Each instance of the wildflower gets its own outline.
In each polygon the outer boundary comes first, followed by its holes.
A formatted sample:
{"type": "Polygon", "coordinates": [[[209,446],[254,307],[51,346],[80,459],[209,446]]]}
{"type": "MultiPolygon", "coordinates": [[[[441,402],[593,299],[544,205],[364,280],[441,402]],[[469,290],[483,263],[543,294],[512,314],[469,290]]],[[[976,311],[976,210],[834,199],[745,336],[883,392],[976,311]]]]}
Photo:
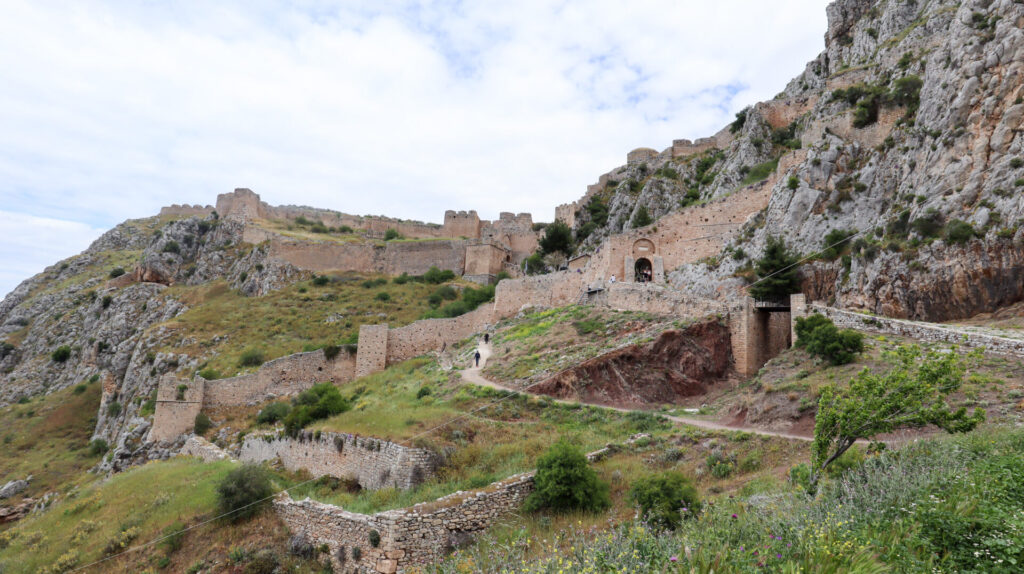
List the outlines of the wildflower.
{"type": "Polygon", "coordinates": [[[670,557],[670,561],[673,562],[677,562],[678,559],[677,556],[674,555],[670,557]]]}
{"type": "Polygon", "coordinates": [[[738,515],[734,513],[734,514],[731,515],[731,518],[735,519],[738,518],[738,515]]]}

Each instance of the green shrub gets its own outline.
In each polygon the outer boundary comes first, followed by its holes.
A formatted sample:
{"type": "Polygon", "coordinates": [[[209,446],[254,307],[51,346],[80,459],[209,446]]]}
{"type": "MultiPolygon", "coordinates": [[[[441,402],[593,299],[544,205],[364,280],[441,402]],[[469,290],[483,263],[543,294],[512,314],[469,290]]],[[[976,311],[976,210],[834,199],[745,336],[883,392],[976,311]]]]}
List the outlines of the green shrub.
{"type": "Polygon", "coordinates": [[[974,228],[968,223],[958,219],[953,219],[945,226],[945,240],[950,244],[962,244],[967,242],[971,239],[975,237],[976,233],[974,228]]]}
{"type": "Polygon", "coordinates": [[[108,443],[103,439],[93,439],[89,444],[89,454],[92,456],[99,456],[105,454],[109,449],[108,443]]]}
{"type": "Polygon", "coordinates": [[[545,508],[557,511],[577,510],[600,511],[609,507],[611,503],[607,484],[600,481],[581,450],[563,441],[554,444],[538,461],[536,473],[534,478],[535,490],[525,501],[525,510],[535,511],[545,508]]]}
{"type": "Polygon", "coordinates": [[[393,282],[398,285],[403,285],[407,283],[410,279],[407,273],[403,272],[401,275],[394,278],[393,282]]]}
{"type": "Polygon", "coordinates": [[[180,248],[179,244],[175,241],[171,240],[165,244],[162,250],[165,253],[169,253],[180,254],[180,248]]]}
{"type": "Polygon", "coordinates": [[[821,258],[828,260],[834,260],[848,251],[850,246],[848,241],[844,241],[857,233],[857,230],[852,230],[832,229],[825,237],[823,241],[823,249],[821,252],[821,258]]]}
{"type": "Polygon", "coordinates": [[[62,345],[55,350],[51,353],[51,357],[52,361],[59,363],[63,363],[69,359],[71,354],[71,348],[67,345],[62,345]]]}
{"type": "Polygon", "coordinates": [[[839,330],[829,318],[816,313],[805,317],[797,317],[795,328],[797,336],[796,345],[804,348],[810,353],[826,360],[835,365],[846,364],[853,361],[857,354],[863,351],[863,335],[855,331],[848,329],[839,330]]]}
{"type": "Polygon", "coordinates": [[[691,480],[679,472],[670,471],[643,477],[634,482],[630,491],[630,499],[639,507],[641,516],[653,525],[663,528],[673,530],[680,524],[683,519],[695,517],[702,507],[698,493],[691,480]]]}
{"type": "Polygon", "coordinates": [[[751,296],[757,299],[770,299],[787,296],[799,291],[798,256],[790,251],[782,237],[769,236],[766,241],[765,248],[762,256],[755,264],[755,270],[758,277],[758,282],[750,287],[749,292],[751,296]]]}
{"type": "Polygon", "coordinates": [[[322,348],[322,351],[326,360],[330,361],[337,357],[341,350],[341,347],[337,345],[327,345],[322,348]]]}
{"type": "Polygon", "coordinates": [[[735,114],[735,120],[729,125],[730,133],[735,134],[741,130],[745,124],[747,117],[750,108],[748,107],[735,114]]]}
{"type": "Polygon", "coordinates": [[[546,227],[543,235],[539,241],[540,249],[543,255],[557,252],[561,252],[567,256],[571,255],[573,248],[573,239],[571,230],[563,221],[556,221],[546,227]]]}
{"type": "Polygon", "coordinates": [[[472,310],[484,303],[494,300],[495,289],[495,285],[487,285],[479,288],[465,288],[462,295],[462,300],[465,304],[468,310],[472,310]]]}
{"type": "Polygon", "coordinates": [[[916,219],[911,223],[911,227],[920,235],[924,238],[930,238],[937,237],[942,230],[944,221],[944,216],[934,208],[929,208],[922,216],[916,219]]]}
{"type": "Polygon", "coordinates": [[[589,319],[587,320],[577,321],[572,324],[576,330],[578,335],[586,335],[599,330],[604,327],[604,322],[594,319],[589,319]]]}
{"type": "Polygon", "coordinates": [[[203,436],[209,431],[212,426],[212,422],[208,416],[204,413],[200,412],[196,416],[194,420],[194,432],[196,435],[203,436]]]}
{"type": "Polygon", "coordinates": [[[378,292],[375,296],[375,300],[385,302],[390,300],[391,298],[390,294],[386,292],[378,292]]]}
{"type": "Polygon", "coordinates": [[[249,518],[260,512],[269,502],[269,498],[273,493],[269,473],[261,466],[250,464],[244,464],[229,472],[217,486],[217,492],[218,514],[228,514],[225,519],[236,522],[249,518]]]}
{"type": "Polygon", "coordinates": [[[184,384],[179,384],[176,389],[176,400],[181,401],[185,401],[185,394],[188,389],[188,385],[184,384]]]}
{"type": "Polygon", "coordinates": [[[424,282],[432,284],[439,284],[455,279],[455,274],[450,270],[440,270],[437,266],[432,266],[422,277],[424,282]]]}
{"type": "Polygon", "coordinates": [[[115,417],[119,415],[122,411],[122,407],[121,403],[117,401],[113,401],[107,405],[106,413],[108,417],[115,417]]]}
{"type": "Polygon", "coordinates": [[[291,406],[285,402],[274,402],[261,409],[257,416],[257,423],[272,424],[284,419],[291,412],[291,406]]]}
{"type": "Polygon", "coordinates": [[[636,228],[647,226],[653,223],[653,219],[650,215],[646,206],[647,205],[640,205],[637,209],[631,221],[631,227],[636,228]]]}
{"type": "Polygon", "coordinates": [[[400,239],[403,237],[397,230],[393,229],[387,229],[384,236],[385,241],[400,239]]]}
{"type": "Polygon", "coordinates": [[[163,538],[160,543],[166,550],[169,555],[178,550],[183,546],[185,527],[180,521],[176,521],[163,530],[163,538]]]}
{"type": "Polygon", "coordinates": [[[774,159],[751,167],[744,178],[741,183],[743,185],[749,185],[763,180],[767,178],[777,169],[778,159],[774,159]]]}
{"type": "Polygon", "coordinates": [[[109,278],[112,279],[119,277],[125,274],[125,270],[121,267],[117,267],[112,269],[109,274],[109,278]]]}
{"type": "Polygon", "coordinates": [[[262,351],[256,348],[249,348],[242,352],[239,362],[239,366],[243,367],[256,366],[261,366],[264,362],[264,355],[262,351]]]}
{"type": "Polygon", "coordinates": [[[417,392],[416,397],[417,399],[421,399],[427,396],[431,395],[431,391],[430,387],[426,386],[422,386],[417,392]]]}
{"type": "Polygon", "coordinates": [[[453,287],[448,285],[444,285],[437,288],[434,293],[444,300],[455,300],[458,298],[458,294],[453,287]]]}
{"type": "Polygon", "coordinates": [[[799,179],[796,175],[791,175],[787,181],[787,185],[788,189],[792,190],[796,190],[799,186],[799,179]]]}
{"type": "Polygon", "coordinates": [[[375,548],[379,547],[381,539],[380,534],[377,530],[374,529],[369,532],[368,538],[371,546],[375,548]]]}
{"type": "Polygon", "coordinates": [[[327,285],[330,281],[329,277],[324,275],[315,276],[312,280],[312,284],[316,286],[323,286],[327,285]]]}
{"type": "Polygon", "coordinates": [[[350,403],[342,396],[337,388],[331,382],[323,382],[315,385],[309,389],[301,393],[293,399],[293,408],[284,418],[285,431],[291,436],[296,436],[306,426],[312,422],[323,419],[348,411],[351,407],[350,403]]]}
{"type": "Polygon", "coordinates": [[[1024,166],[1024,159],[1017,157],[1014,158],[1010,160],[1010,167],[1014,169],[1020,168],[1020,167],[1024,166]]]}
{"type": "Polygon", "coordinates": [[[216,380],[221,378],[221,373],[217,370],[211,367],[206,367],[198,372],[199,376],[209,381],[216,380]]]}

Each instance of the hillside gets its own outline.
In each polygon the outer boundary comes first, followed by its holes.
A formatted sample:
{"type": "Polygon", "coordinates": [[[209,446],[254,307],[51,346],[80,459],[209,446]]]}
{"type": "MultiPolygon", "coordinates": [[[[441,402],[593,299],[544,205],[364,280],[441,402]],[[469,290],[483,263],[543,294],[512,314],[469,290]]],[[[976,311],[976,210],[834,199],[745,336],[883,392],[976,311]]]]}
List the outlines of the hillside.
{"type": "Polygon", "coordinates": [[[442,224],[266,203],[248,188],[219,195],[214,206],[174,205],[111,229],[84,251],[23,282],[0,303],[0,488],[0,572],[65,572],[111,555],[96,571],[248,572],[859,571],[1012,572],[1024,558],[1021,432],[1024,406],[1024,2],[1010,0],[837,0],[829,5],[825,49],[772,100],[753,104],[712,137],[629,151],[626,164],[603,174],[577,202],[554,208],[572,236],[551,247],[562,226],[534,223],[532,214],[503,213],[491,222],[470,211],[445,211],[442,224]],[[943,368],[964,381],[939,407],[986,415],[980,429],[948,438],[935,422],[860,436],[815,485],[810,478],[823,397],[842,392],[860,377],[898,372],[901,349],[915,348],[963,362],[943,368]],[[607,485],[607,502],[584,511],[535,506],[546,452],[564,447],[594,472],[571,483],[607,485]],[[235,464],[226,459],[262,468],[274,494],[250,523],[216,520],[219,487],[235,464]],[[799,260],[799,291],[757,300],[746,295],[769,239],[777,236],[799,260]],[[668,475],[692,488],[693,509],[669,508],[673,528],[662,529],[637,514],[644,482],[668,475]],[[795,339],[801,322],[815,315],[837,333],[824,352],[795,339]],[[189,527],[185,534],[122,556],[117,553],[189,527]],[[863,344],[839,362],[841,336],[863,344]]]}

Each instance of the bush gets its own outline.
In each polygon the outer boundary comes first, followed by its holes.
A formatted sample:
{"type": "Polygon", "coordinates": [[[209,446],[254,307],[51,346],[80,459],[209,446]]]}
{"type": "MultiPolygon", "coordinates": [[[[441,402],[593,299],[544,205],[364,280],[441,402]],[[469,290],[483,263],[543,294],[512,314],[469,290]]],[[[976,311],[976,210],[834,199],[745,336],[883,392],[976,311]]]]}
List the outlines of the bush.
{"type": "Polygon", "coordinates": [[[975,237],[976,233],[973,227],[968,223],[958,219],[953,219],[946,225],[945,232],[945,238],[948,243],[953,244],[962,244],[967,242],[971,239],[975,237]]]}
{"type": "Polygon", "coordinates": [[[315,276],[312,280],[312,284],[315,286],[325,286],[330,282],[330,278],[321,274],[320,276],[315,276]]]}
{"type": "Polygon", "coordinates": [[[417,391],[416,398],[421,399],[427,396],[431,395],[431,389],[427,386],[423,386],[417,391]]]}
{"type": "Polygon", "coordinates": [[[380,292],[375,295],[375,300],[385,302],[390,300],[391,298],[390,294],[386,292],[380,292]]]}
{"type": "Polygon", "coordinates": [[[784,297],[799,291],[799,274],[797,264],[800,258],[795,254],[790,252],[782,237],[769,236],[766,241],[765,248],[762,256],[755,264],[755,268],[758,279],[758,283],[750,287],[749,292],[751,296],[757,299],[770,299],[784,297]]]}
{"type": "Polygon", "coordinates": [[[196,416],[194,420],[194,432],[196,435],[203,436],[209,431],[212,426],[212,422],[208,416],[204,413],[200,412],[196,416]]]}
{"type": "Polygon", "coordinates": [[[109,274],[109,278],[112,279],[119,277],[125,274],[125,270],[121,267],[117,267],[112,269],[109,274]]]}
{"type": "Polygon", "coordinates": [[[209,381],[214,380],[221,378],[221,373],[215,369],[210,367],[206,367],[198,372],[199,376],[209,381]]]}
{"type": "Polygon", "coordinates": [[[282,402],[274,402],[263,408],[257,415],[257,423],[272,424],[284,419],[291,412],[291,407],[288,403],[282,402]]]}
{"type": "Polygon", "coordinates": [[[810,353],[826,360],[835,365],[847,364],[853,360],[857,354],[863,351],[863,334],[847,329],[839,330],[829,318],[816,313],[806,317],[800,317],[796,319],[795,329],[797,336],[796,345],[804,348],[810,353]]]}
{"type": "Polygon", "coordinates": [[[162,250],[165,253],[169,253],[180,254],[180,246],[176,241],[172,240],[165,244],[162,250]]]}
{"type": "Polygon", "coordinates": [[[243,367],[256,366],[262,365],[264,361],[264,355],[262,351],[256,348],[250,348],[243,351],[239,361],[239,366],[243,367]]]}
{"type": "Polygon", "coordinates": [[[444,282],[453,280],[455,278],[455,274],[450,270],[440,270],[437,266],[433,266],[423,275],[423,279],[426,283],[435,284],[440,284],[444,282]]]}
{"type": "Polygon", "coordinates": [[[393,282],[398,285],[402,285],[407,284],[410,278],[407,273],[403,272],[401,275],[394,278],[393,282]]]}
{"type": "Polygon", "coordinates": [[[572,254],[573,248],[572,231],[563,221],[556,221],[546,227],[543,235],[539,242],[542,254],[545,255],[555,252],[561,252],[567,256],[572,254]]]}
{"type": "Polygon", "coordinates": [[[105,454],[109,449],[108,443],[103,439],[95,439],[89,442],[89,454],[92,456],[99,456],[105,454]]]}
{"type": "Polygon", "coordinates": [[[188,385],[184,384],[179,384],[176,389],[176,400],[181,401],[185,401],[185,394],[188,389],[188,385]]]}
{"type": "Polygon", "coordinates": [[[294,408],[284,417],[285,430],[291,436],[296,436],[300,430],[312,422],[330,417],[345,412],[352,407],[331,382],[323,382],[315,385],[311,388],[301,393],[293,399],[294,408]]]}
{"type": "Polygon", "coordinates": [[[51,359],[55,362],[59,363],[63,363],[69,359],[71,354],[71,348],[67,345],[63,345],[54,350],[51,354],[51,359]]]}
{"type": "Polygon", "coordinates": [[[494,300],[495,289],[495,285],[487,285],[476,289],[472,288],[466,288],[463,292],[462,299],[468,309],[466,310],[473,310],[483,303],[494,300]]]}
{"type": "Polygon", "coordinates": [[[325,359],[329,361],[335,359],[340,352],[341,347],[337,345],[326,345],[322,349],[325,359]]]}
{"type": "Polygon", "coordinates": [[[701,505],[696,488],[688,478],[679,472],[669,471],[662,473],[643,477],[634,482],[630,491],[630,498],[639,507],[641,515],[651,524],[667,529],[674,530],[684,518],[694,517],[699,512],[701,505]]]}
{"type": "Polygon", "coordinates": [[[108,417],[115,417],[119,415],[122,411],[122,407],[121,403],[117,401],[113,401],[107,405],[106,413],[108,417]]]}
{"type": "Polygon", "coordinates": [[[911,227],[921,236],[927,238],[937,237],[942,230],[944,219],[943,215],[934,208],[929,208],[922,216],[916,219],[911,223],[911,227]]]}
{"type": "Polygon", "coordinates": [[[263,550],[259,552],[246,564],[244,574],[274,574],[278,569],[280,563],[276,553],[268,550],[263,550]]]}
{"type": "Polygon", "coordinates": [[[381,538],[379,532],[375,529],[370,531],[368,536],[371,546],[375,548],[379,546],[381,538]]]}
{"type": "Polygon", "coordinates": [[[653,223],[653,219],[649,214],[647,207],[644,205],[640,205],[637,209],[632,219],[631,224],[632,228],[644,227],[653,223]]]}
{"type": "Polygon", "coordinates": [[[167,551],[170,554],[180,549],[183,545],[185,528],[184,524],[179,521],[173,523],[163,530],[163,538],[160,543],[167,551]]]}
{"type": "Polygon", "coordinates": [[[440,299],[447,300],[454,300],[458,298],[458,294],[455,289],[448,285],[444,285],[438,288],[434,292],[440,299]]]}
{"type": "Polygon", "coordinates": [[[536,490],[526,499],[525,507],[528,512],[546,508],[556,511],[578,510],[600,511],[609,507],[611,503],[607,484],[600,481],[581,450],[565,442],[561,441],[551,447],[538,461],[534,481],[536,490]]]}
{"type": "Polygon", "coordinates": [[[788,189],[792,190],[796,190],[799,186],[799,179],[796,175],[791,175],[787,181],[787,185],[788,189]]]}
{"type": "Polygon", "coordinates": [[[218,514],[229,514],[225,518],[233,522],[238,522],[256,515],[267,505],[270,497],[273,493],[268,472],[263,467],[252,464],[245,464],[229,472],[217,487],[218,514]]]}
{"type": "Polygon", "coordinates": [[[825,237],[823,241],[823,249],[821,252],[821,257],[827,260],[834,260],[848,251],[850,244],[847,240],[858,232],[853,230],[832,229],[825,237]]]}
{"type": "Polygon", "coordinates": [[[388,241],[402,238],[402,236],[397,230],[393,229],[387,229],[384,236],[385,241],[388,241]]]}

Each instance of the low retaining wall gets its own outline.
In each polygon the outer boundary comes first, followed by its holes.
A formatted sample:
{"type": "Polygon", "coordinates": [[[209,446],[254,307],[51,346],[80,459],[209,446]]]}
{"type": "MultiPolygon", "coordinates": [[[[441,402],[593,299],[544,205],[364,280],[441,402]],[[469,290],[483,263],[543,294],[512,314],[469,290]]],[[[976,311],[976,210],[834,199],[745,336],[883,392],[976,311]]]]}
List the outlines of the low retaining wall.
{"type": "Polygon", "coordinates": [[[246,462],[260,462],[277,459],[289,470],[305,470],[315,477],[326,476],[355,479],[363,489],[374,490],[389,487],[404,489],[412,488],[434,474],[437,466],[436,456],[428,450],[404,447],[398,444],[377,439],[346,434],[326,432],[316,438],[312,432],[306,431],[297,439],[272,435],[258,435],[246,437],[239,454],[239,460],[246,462]]]}
{"type": "Polygon", "coordinates": [[[965,348],[983,348],[989,352],[1020,357],[1024,357],[1024,340],[1013,339],[959,329],[943,325],[874,316],[833,308],[817,303],[808,304],[804,316],[812,312],[820,313],[833,321],[837,327],[905,337],[926,342],[941,342],[955,344],[965,348]]]}
{"type": "MultiPolygon", "coordinates": [[[[468,540],[472,534],[488,527],[499,517],[517,510],[533,490],[533,471],[515,475],[476,491],[455,493],[427,503],[422,503],[405,509],[385,511],[370,516],[348,512],[338,507],[309,500],[294,501],[286,495],[279,496],[273,503],[275,510],[293,533],[302,533],[316,546],[327,544],[335,568],[343,572],[375,572],[387,574],[399,572],[412,565],[435,562],[456,546],[468,540]],[[376,531],[379,537],[378,546],[371,545],[371,531],[376,531]],[[353,555],[352,548],[359,548],[357,560],[353,555]]],[[[608,447],[586,455],[591,462],[609,453],[608,447]]],[[[631,441],[646,435],[637,435],[631,441]]]]}

